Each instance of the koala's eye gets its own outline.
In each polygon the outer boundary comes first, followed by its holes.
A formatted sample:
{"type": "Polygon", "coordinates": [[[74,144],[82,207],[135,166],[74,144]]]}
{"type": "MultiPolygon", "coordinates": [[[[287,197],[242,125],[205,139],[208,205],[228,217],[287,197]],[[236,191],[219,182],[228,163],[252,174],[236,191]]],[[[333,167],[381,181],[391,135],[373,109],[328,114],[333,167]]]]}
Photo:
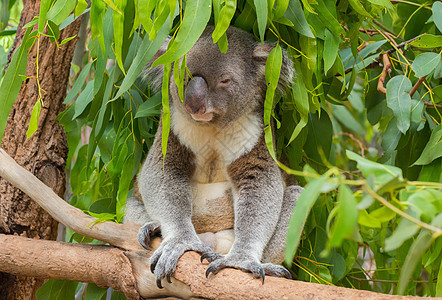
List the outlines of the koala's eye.
{"type": "Polygon", "coordinates": [[[224,79],[220,81],[219,80],[218,86],[221,87],[226,87],[231,84],[232,80],[230,78],[226,78],[224,79]]]}

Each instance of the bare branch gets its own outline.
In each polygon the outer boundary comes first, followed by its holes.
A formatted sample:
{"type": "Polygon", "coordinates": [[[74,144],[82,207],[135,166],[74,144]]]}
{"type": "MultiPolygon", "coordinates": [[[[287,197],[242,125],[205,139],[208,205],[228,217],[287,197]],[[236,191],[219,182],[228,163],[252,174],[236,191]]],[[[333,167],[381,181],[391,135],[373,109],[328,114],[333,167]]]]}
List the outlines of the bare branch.
{"type": "Polygon", "coordinates": [[[410,91],[409,94],[411,98],[417,90],[425,79],[426,79],[427,76],[424,76],[420,78],[419,79],[410,91]]]}
{"type": "Polygon", "coordinates": [[[385,95],[386,93],[386,87],[385,89],[384,84],[387,74],[391,74],[391,66],[388,55],[389,54],[386,53],[382,54],[383,62],[383,69],[381,75],[378,80],[377,90],[381,93],[385,95]]]}
{"type": "Polygon", "coordinates": [[[119,224],[111,222],[97,223],[93,224],[97,219],[87,215],[79,209],[72,206],[67,203],[57,195],[54,191],[39,180],[31,173],[20,166],[2,149],[0,149],[0,176],[27,194],[52,216],[56,220],[76,232],[83,235],[106,242],[113,245],[129,250],[140,250],[142,249],[137,240],[137,233],[140,226],[133,223],[119,224]]]}

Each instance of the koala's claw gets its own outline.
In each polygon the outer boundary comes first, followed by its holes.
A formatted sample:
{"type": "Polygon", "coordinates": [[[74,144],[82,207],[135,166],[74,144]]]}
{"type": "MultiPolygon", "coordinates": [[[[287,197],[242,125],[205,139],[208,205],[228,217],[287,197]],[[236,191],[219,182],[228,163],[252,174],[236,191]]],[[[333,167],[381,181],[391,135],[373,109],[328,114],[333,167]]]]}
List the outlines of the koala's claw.
{"type": "Polygon", "coordinates": [[[292,276],[290,272],[284,267],[280,265],[277,265],[269,263],[264,263],[263,266],[264,269],[266,274],[271,276],[280,277],[284,276],[285,278],[292,279],[292,276]]]}
{"type": "Polygon", "coordinates": [[[160,223],[156,221],[151,221],[153,222],[148,222],[143,225],[139,230],[138,235],[138,240],[141,246],[147,250],[149,250],[148,246],[153,237],[162,235],[161,234],[161,230],[160,223]]]}
{"type": "Polygon", "coordinates": [[[210,247],[202,243],[195,235],[195,238],[186,236],[179,236],[181,237],[169,238],[165,238],[158,249],[155,251],[150,259],[150,270],[155,275],[157,286],[162,289],[162,281],[164,278],[167,282],[172,283],[171,278],[172,275],[175,271],[178,260],[186,251],[195,251],[199,253],[206,253],[215,252],[210,247]]]}
{"type": "Polygon", "coordinates": [[[211,262],[206,272],[206,278],[212,273],[215,275],[224,268],[228,267],[240,269],[241,271],[253,273],[252,274],[254,278],[260,278],[264,284],[265,275],[265,271],[261,263],[253,261],[246,261],[248,260],[229,258],[230,257],[219,255],[221,257],[211,262]]]}
{"type": "MultiPolygon", "coordinates": [[[[222,257],[222,255],[216,252],[212,251],[210,252],[206,252],[201,255],[201,262],[202,264],[205,258],[209,263],[210,263],[222,257]]],[[[206,276],[207,278],[207,275],[206,276]]]]}
{"type": "MultiPolygon", "coordinates": [[[[227,256],[218,255],[222,257],[212,261],[206,271],[206,278],[208,278],[210,274],[216,275],[218,272],[227,267],[237,268],[243,271],[252,273],[254,278],[260,278],[263,284],[265,280],[265,275],[280,277],[292,278],[291,274],[286,268],[282,266],[269,263],[261,263],[253,261],[248,261],[237,259],[228,258],[227,256]]],[[[209,255],[203,255],[202,259],[209,259],[212,257],[209,255]]]]}

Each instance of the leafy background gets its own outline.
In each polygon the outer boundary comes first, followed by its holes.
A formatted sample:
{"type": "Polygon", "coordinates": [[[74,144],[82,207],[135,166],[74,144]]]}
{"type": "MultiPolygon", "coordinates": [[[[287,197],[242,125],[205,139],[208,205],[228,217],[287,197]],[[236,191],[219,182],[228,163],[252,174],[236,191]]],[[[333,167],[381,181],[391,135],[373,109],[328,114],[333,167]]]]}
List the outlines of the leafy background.
{"type": "MultiPolygon", "coordinates": [[[[166,71],[190,49],[208,23],[216,26],[213,38],[223,52],[229,46],[224,31],[231,25],[254,34],[257,40],[275,42],[276,46],[269,57],[266,69],[267,89],[264,118],[266,125],[275,122],[277,144],[273,146],[268,125],[266,131],[269,150],[278,160],[283,153],[289,163],[280,166],[294,175],[305,189],[297,204],[290,224],[285,262],[296,279],[386,293],[431,296],[442,296],[442,132],[441,123],[442,101],[442,1],[370,0],[179,0],[92,0],[90,5],[84,0],[42,0],[40,15],[29,24],[23,44],[16,51],[6,73],[2,74],[0,102],[0,139],[3,133],[7,116],[18,93],[26,66],[27,49],[37,40],[46,35],[60,45],[59,32],[81,14],[90,15],[85,50],[78,65],[72,65],[72,84],[65,100],[66,110],[58,116],[68,135],[71,204],[103,220],[121,222],[127,196],[132,193],[133,179],[153,140],[162,108],[164,113],[163,122],[168,125],[168,80],[164,81],[162,93],[154,94],[138,76],[169,34],[173,41],[167,52],[155,64],[165,64],[166,71]],[[283,98],[275,92],[281,61],[281,47],[285,48],[295,63],[297,76],[290,92],[283,98]]],[[[50,280],[39,290],[38,299],[73,298],[76,293],[88,299],[105,299],[108,293],[92,284],[50,280]]],[[[21,1],[1,0],[0,31],[0,71],[7,62],[7,52],[12,43],[22,6],[21,1]]],[[[67,230],[66,241],[100,243],[67,230]]],[[[40,98],[29,123],[29,136],[37,129],[40,98]]],[[[179,85],[184,74],[171,74],[179,85]]],[[[167,140],[168,126],[164,126],[163,138],[167,140]]],[[[125,297],[113,292],[112,299],[125,297]]]]}

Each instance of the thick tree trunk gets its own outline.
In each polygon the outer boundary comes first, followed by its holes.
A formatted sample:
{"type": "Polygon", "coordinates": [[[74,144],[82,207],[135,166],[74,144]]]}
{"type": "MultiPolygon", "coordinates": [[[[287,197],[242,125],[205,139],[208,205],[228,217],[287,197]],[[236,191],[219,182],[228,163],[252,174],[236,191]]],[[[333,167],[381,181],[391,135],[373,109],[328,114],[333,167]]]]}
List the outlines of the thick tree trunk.
{"type": "MultiPolygon", "coordinates": [[[[62,102],[65,96],[71,60],[76,42],[76,38],[58,48],[47,38],[42,36],[39,45],[39,76],[43,99],[38,128],[32,137],[27,140],[26,135],[32,110],[38,98],[38,91],[35,62],[37,55],[37,42],[28,55],[26,75],[35,78],[29,78],[23,83],[16,101],[10,113],[2,142],[2,148],[21,165],[34,174],[41,180],[55,191],[58,195],[63,196],[65,189],[65,175],[64,168],[68,150],[65,134],[56,117],[63,108],[62,102]]],[[[32,238],[47,239],[56,239],[57,223],[38,205],[22,192],[5,181],[0,179],[0,233],[11,234],[32,238]]],[[[43,281],[32,278],[0,273],[0,299],[31,299],[43,281]]],[[[24,0],[24,8],[22,12],[19,27],[12,51],[22,42],[24,32],[21,28],[39,14],[40,0],[24,0]]],[[[61,32],[59,40],[75,35],[78,31],[79,24],[78,20],[61,32]]]]}

